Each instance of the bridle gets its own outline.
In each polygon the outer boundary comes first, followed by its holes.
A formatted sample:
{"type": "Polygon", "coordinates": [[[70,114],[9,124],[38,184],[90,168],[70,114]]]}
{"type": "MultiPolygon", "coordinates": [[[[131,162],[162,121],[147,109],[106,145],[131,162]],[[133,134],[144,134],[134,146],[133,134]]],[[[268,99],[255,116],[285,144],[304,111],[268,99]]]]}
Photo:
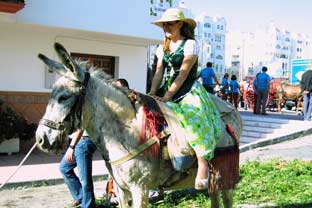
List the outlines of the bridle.
{"type": "Polygon", "coordinates": [[[66,128],[65,123],[65,121],[72,120],[71,126],[70,128],[70,132],[72,132],[75,130],[74,121],[73,123],[74,120],[78,121],[78,128],[82,127],[81,126],[82,120],[82,109],[84,104],[87,86],[90,78],[90,74],[89,72],[85,72],[85,78],[83,82],[80,82],[73,80],[72,81],[79,83],[80,87],[79,92],[79,94],[76,101],[73,106],[69,112],[65,117],[63,121],[57,122],[48,119],[44,119],[44,118],[39,121],[39,125],[40,124],[55,130],[61,131],[62,136],[65,132],[66,128]],[[74,119],[70,119],[70,117],[76,118],[74,119]]]}

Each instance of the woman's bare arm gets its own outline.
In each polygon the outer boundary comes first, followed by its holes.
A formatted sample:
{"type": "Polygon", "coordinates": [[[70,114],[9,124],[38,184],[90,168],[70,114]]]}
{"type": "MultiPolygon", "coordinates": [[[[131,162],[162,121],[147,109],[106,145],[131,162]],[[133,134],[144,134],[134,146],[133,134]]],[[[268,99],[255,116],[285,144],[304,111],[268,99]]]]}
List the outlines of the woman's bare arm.
{"type": "Polygon", "coordinates": [[[162,101],[167,101],[171,99],[178,91],[186,79],[188,75],[196,61],[197,60],[197,56],[195,55],[188,55],[184,57],[182,64],[180,68],[180,71],[178,75],[166,93],[162,99],[162,101]]]}

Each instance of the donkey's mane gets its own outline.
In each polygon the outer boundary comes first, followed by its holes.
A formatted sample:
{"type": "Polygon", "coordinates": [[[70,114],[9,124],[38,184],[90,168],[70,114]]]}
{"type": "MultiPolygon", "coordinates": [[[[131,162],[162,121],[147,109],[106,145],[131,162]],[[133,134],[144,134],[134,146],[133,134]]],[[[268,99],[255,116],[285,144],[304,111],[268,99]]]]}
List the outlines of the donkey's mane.
{"type": "Polygon", "coordinates": [[[131,121],[136,115],[136,113],[128,97],[130,90],[120,87],[114,85],[114,79],[109,75],[103,71],[98,69],[91,71],[91,76],[98,89],[97,88],[96,94],[97,92],[97,96],[101,97],[100,100],[105,100],[104,102],[111,110],[118,117],[125,122],[126,121],[131,121]]]}
{"type": "Polygon", "coordinates": [[[113,78],[109,75],[103,71],[98,68],[92,68],[91,73],[93,76],[101,80],[102,80],[107,83],[111,83],[113,82],[113,78]]]}

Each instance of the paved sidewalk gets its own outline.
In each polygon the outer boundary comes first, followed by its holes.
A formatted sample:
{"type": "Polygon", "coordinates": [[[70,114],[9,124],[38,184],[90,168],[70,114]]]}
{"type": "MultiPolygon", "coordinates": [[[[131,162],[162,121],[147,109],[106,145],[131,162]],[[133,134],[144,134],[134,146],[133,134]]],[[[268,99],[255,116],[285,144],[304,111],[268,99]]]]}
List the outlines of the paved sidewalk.
{"type": "MultiPolygon", "coordinates": [[[[59,170],[59,163],[63,155],[50,155],[39,150],[40,149],[35,149],[31,154],[24,164],[9,181],[3,188],[4,189],[19,186],[34,186],[42,184],[46,184],[52,185],[62,183],[64,183],[63,178],[59,170]]],[[[2,184],[15,170],[23,159],[27,153],[18,153],[20,154],[8,155],[0,154],[0,183],[2,184]]],[[[93,158],[93,175],[95,179],[99,177],[107,176],[108,173],[103,159],[98,151],[96,151],[93,158]]]]}
{"type": "MultiPolygon", "coordinates": [[[[62,155],[51,155],[44,153],[37,149],[34,150],[34,151],[19,170],[3,188],[6,189],[18,186],[31,186],[43,184],[48,185],[63,183],[63,179],[59,171],[59,167],[58,166],[61,159],[62,155]]],[[[290,140],[307,135],[312,134],[312,123],[298,122],[298,121],[302,120],[302,116],[277,114],[269,112],[267,118],[271,117],[275,117],[292,120],[294,126],[290,129],[282,129],[275,137],[250,143],[241,148],[241,153],[251,149],[290,140]]],[[[0,155],[0,183],[2,184],[12,173],[23,159],[26,153],[20,153],[13,155],[0,155]]],[[[95,180],[100,177],[107,177],[108,173],[103,160],[98,151],[96,151],[93,160],[93,175],[95,180]]],[[[250,114],[250,112],[242,111],[241,114],[250,114]]]]}

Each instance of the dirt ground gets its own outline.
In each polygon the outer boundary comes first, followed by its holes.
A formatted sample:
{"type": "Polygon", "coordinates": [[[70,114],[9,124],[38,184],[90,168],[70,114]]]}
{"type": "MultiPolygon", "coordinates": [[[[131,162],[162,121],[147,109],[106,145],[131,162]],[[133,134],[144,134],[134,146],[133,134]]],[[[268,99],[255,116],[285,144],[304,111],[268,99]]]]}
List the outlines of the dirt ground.
{"type": "MultiPolygon", "coordinates": [[[[56,185],[40,187],[29,188],[25,188],[21,187],[9,190],[4,190],[0,191],[0,207],[3,208],[61,208],[70,207],[69,205],[72,199],[70,194],[65,183],[60,185],[56,185]]],[[[102,197],[105,192],[106,182],[104,181],[97,181],[99,182],[94,182],[96,198],[102,197]]]]}
{"type": "MultiPolygon", "coordinates": [[[[21,187],[13,189],[5,189],[0,191],[0,208],[64,208],[71,201],[71,197],[66,185],[62,184],[63,185],[57,185],[41,187],[37,187],[25,188],[21,187]]],[[[240,155],[241,164],[248,160],[267,160],[272,158],[276,158],[280,157],[286,160],[299,159],[308,160],[312,160],[312,135],[311,135],[274,145],[259,148],[245,152],[240,155]]],[[[104,181],[94,182],[95,190],[95,194],[97,198],[103,196],[105,190],[106,182],[104,181]]]]}

